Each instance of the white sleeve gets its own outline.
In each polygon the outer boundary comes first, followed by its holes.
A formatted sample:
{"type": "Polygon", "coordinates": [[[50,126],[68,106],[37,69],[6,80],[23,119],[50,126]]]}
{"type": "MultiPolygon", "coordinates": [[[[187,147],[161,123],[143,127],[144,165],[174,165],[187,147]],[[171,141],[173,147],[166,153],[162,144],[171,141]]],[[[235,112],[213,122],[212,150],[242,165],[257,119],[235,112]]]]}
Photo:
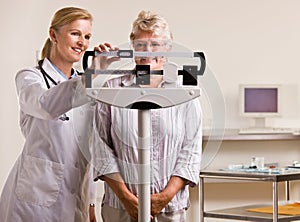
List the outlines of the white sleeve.
{"type": "Polygon", "coordinates": [[[59,84],[49,89],[47,89],[45,82],[40,72],[36,69],[23,69],[17,73],[15,80],[16,84],[19,101],[20,108],[24,113],[43,119],[54,119],[73,108],[84,104],[89,101],[86,95],[85,88],[82,83],[81,77],[77,77],[67,81],[62,82],[59,84]]]}

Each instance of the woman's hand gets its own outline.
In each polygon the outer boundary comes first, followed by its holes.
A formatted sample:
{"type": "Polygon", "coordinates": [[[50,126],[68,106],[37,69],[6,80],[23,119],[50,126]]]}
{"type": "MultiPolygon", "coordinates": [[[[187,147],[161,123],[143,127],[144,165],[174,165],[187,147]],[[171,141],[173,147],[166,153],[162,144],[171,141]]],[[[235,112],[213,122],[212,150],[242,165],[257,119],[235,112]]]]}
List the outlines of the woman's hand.
{"type": "Polygon", "coordinates": [[[120,199],[125,208],[127,212],[133,219],[137,221],[138,219],[138,199],[135,195],[132,194],[128,195],[125,199],[125,197],[121,199],[120,199]]]}
{"type": "Polygon", "coordinates": [[[165,206],[171,201],[178,191],[182,189],[186,186],[187,182],[186,180],[180,177],[176,176],[172,176],[164,190],[162,192],[154,194],[151,195],[151,215],[154,216],[160,213],[165,206]]]}
{"type": "MultiPolygon", "coordinates": [[[[116,56],[111,57],[103,56],[97,56],[93,58],[93,67],[100,70],[107,69],[110,64],[116,61],[118,61],[121,59],[118,57],[114,57],[116,56]]],[[[109,43],[103,43],[105,44],[101,44],[98,46],[94,47],[94,51],[103,52],[107,52],[120,50],[116,47],[114,47],[109,43]]]]}
{"type": "Polygon", "coordinates": [[[154,216],[160,213],[165,206],[169,203],[170,199],[163,193],[165,192],[161,192],[161,193],[152,194],[151,197],[151,215],[154,216]]]}
{"type": "Polygon", "coordinates": [[[127,187],[124,181],[119,173],[113,173],[101,177],[115,193],[124,206],[127,212],[133,219],[138,220],[138,197],[132,193],[130,191],[127,187]]]}

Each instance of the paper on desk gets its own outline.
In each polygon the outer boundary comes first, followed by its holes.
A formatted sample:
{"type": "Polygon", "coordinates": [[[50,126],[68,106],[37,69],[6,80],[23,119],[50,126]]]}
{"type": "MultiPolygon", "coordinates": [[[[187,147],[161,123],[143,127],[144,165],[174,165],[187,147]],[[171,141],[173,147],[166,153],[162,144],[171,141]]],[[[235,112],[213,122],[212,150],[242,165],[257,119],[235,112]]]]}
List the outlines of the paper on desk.
{"type": "MultiPolygon", "coordinates": [[[[300,215],[300,203],[295,202],[295,203],[278,206],[278,214],[287,215],[300,215]]],[[[246,209],[247,211],[263,213],[268,213],[272,214],[273,212],[273,207],[271,206],[266,207],[254,208],[246,209]]]]}

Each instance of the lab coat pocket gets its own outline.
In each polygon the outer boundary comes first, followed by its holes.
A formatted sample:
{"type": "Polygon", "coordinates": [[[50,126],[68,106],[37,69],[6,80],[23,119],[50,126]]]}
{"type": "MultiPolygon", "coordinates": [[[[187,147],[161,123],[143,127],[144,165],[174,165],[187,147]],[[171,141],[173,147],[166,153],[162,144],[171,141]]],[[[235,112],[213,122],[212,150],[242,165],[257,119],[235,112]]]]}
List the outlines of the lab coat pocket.
{"type": "Polygon", "coordinates": [[[47,160],[29,156],[24,156],[23,161],[18,178],[16,189],[16,194],[19,200],[38,205],[48,207],[55,203],[58,197],[60,190],[61,185],[63,178],[63,164],[61,164],[47,160]]]}

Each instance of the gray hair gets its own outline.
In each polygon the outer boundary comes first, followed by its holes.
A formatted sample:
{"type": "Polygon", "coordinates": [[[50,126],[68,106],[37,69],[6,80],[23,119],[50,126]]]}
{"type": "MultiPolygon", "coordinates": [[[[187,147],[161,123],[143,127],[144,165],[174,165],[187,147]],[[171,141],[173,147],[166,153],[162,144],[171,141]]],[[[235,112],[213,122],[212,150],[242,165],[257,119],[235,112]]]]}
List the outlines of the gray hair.
{"type": "Polygon", "coordinates": [[[148,11],[141,11],[138,15],[137,19],[133,22],[132,26],[132,30],[130,34],[130,39],[132,42],[135,38],[137,32],[142,31],[152,33],[158,36],[162,36],[167,38],[168,40],[172,40],[173,38],[172,34],[170,30],[169,25],[165,18],[156,13],[148,11]]]}

